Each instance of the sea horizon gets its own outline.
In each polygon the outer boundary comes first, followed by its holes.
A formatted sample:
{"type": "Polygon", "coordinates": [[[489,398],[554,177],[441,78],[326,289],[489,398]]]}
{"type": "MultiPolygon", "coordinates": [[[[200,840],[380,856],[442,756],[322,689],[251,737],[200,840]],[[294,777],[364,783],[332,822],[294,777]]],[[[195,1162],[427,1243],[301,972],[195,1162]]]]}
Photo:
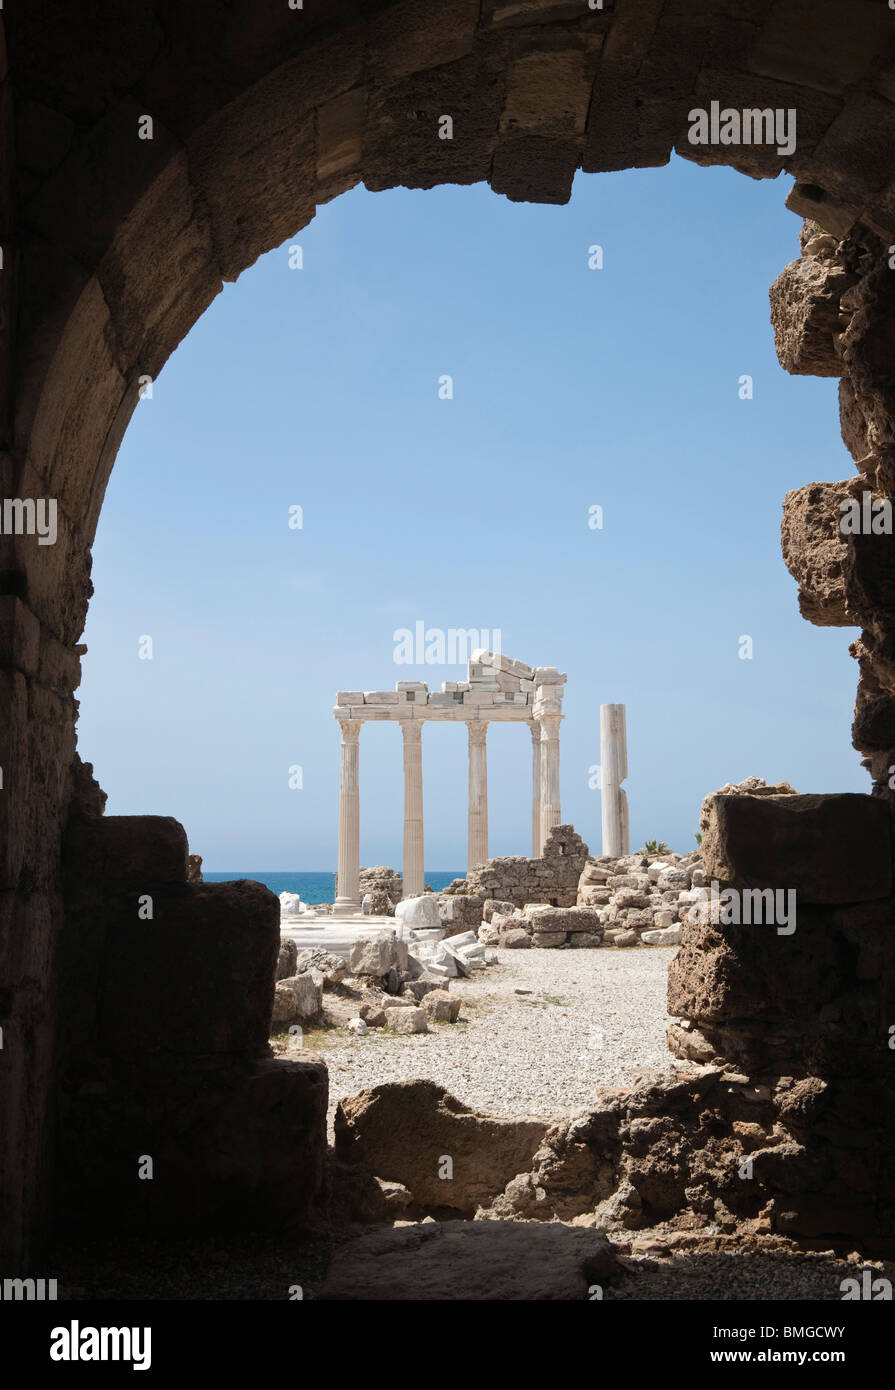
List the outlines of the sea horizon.
{"type": "MultiPolygon", "coordinates": [[[[220,883],[243,879],[260,882],[278,895],[282,892],[297,893],[305,903],[312,905],[334,901],[336,871],[300,871],[296,870],[280,871],[219,871],[205,870],[203,865],[203,881],[211,883],[220,883]]],[[[424,882],[435,891],[441,891],[456,878],[465,878],[465,871],[460,870],[450,871],[425,870],[424,882]]]]}

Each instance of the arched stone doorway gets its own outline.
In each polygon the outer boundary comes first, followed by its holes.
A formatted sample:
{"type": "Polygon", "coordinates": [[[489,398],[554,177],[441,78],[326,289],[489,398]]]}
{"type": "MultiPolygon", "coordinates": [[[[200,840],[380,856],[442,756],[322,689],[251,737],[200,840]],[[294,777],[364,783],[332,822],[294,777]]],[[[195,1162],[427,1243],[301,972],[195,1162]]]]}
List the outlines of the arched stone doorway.
{"type": "MultiPolygon", "coordinates": [[[[43,549],[27,533],[0,536],[0,762],[5,777],[0,802],[0,927],[4,1045],[0,1242],[14,1260],[26,1255],[42,1224],[52,1172],[51,1080],[57,1045],[57,949],[66,919],[60,853],[73,793],[78,645],[90,592],[90,548],[108,476],[142,383],[153,377],[226,280],[306,223],[317,206],[362,180],[370,189],[485,180],[512,199],[563,203],[576,173],[663,164],[673,148],[700,163],[728,163],[755,177],[787,170],[798,181],[788,203],[846,246],[835,266],[796,268],[777,290],[781,355],[792,371],[843,370],[843,436],[876,494],[891,495],[895,416],[890,374],[893,294],[886,247],[895,227],[891,149],[895,123],[892,13],[870,0],[805,6],[794,0],[617,0],[593,7],[550,0],[413,0],[260,8],[241,0],[223,14],[216,4],[139,3],[90,26],[67,6],[49,0],[7,19],[3,89],[2,334],[0,357],[3,497],[58,499],[58,539],[43,549]],[[791,157],[771,145],[690,144],[690,111],[722,107],[797,112],[798,136],[791,157]]],[[[867,755],[877,792],[886,793],[895,743],[892,599],[887,551],[855,536],[845,547],[826,533],[823,508],[806,495],[788,509],[792,567],[799,572],[805,616],[863,625],[856,744],[867,755]]]]}

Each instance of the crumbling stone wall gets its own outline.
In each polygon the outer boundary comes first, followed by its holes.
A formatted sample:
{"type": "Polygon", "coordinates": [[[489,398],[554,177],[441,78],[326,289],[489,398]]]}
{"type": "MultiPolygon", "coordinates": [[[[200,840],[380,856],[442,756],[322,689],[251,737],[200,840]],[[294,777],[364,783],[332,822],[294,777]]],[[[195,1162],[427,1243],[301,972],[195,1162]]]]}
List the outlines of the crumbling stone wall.
{"type": "Polygon", "coordinates": [[[359,892],[362,902],[366,894],[370,894],[370,913],[376,915],[394,915],[395,906],[403,896],[403,876],[389,866],[376,866],[359,869],[359,892]]]}
{"type": "Polygon", "coordinates": [[[893,809],[888,799],[854,794],[815,796],[768,788],[763,796],[733,788],[708,799],[703,810],[705,878],[719,882],[722,899],[689,911],[680,949],[669,971],[668,1009],[679,1021],[669,1028],[669,1044],[676,1055],[710,1065],[722,1060],[739,1073],[756,1106],[761,1170],[776,1198],[773,1228],[803,1235],[854,1233],[895,1240],[895,1143],[890,1120],[895,1096],[890,1029],[895,1019],[895,899],[892,853],[893,809]],[[723,891],[731,890],[735,910],[750,889],[787,893],[785,926],[744,924],[744,914],[723,915],[723,891]],[[783,1131],[767,1125],[777,1108],[783,1131]]]}
{"type": "Polygon", "coordinates": [[[772,316],[781,364],[793,373],[840,377],[840,414],[843,440],[855,461],[856,475],[842,481],[813,483],[786,494],[782,533],[784,560],[799,585],[799,608],[805,618],[819,626],[861,627],[860,637],[849,648],[860,664],[853,737],[878,795],[891,797],[895,747],[895,543],[892,521],[892,499],[895,495],[895,389],[891,377],[892,352],[895,345],[895,273],[889,265],[890,247],[865,225],[852,226],[843,237],[823,233],[815,223],[806,222],[802,235],[802,259],[786,267],[771,289],[772,316]]]}
{"type": "Polygon", "coordinates": [[[67,1228],[110,1230],[202,1227],[216,1219],[274,1225],[305,1221],[322,1181],[328,1077],[321,1061],[273,1059],[268,1043],[279,949],[279,900],[261,885],[248,880],[214,885],[190,882],[186,834],[173,817],[105,817],[105,798],[86,767],[76,759],[73,802],[64,841],[64,882],[67,916],[59,955],[61,1047],[57,1118],[57,1219],[67,1228]]]}
{"type": "Polygon", "coordinates": [[[571,825],[554,826],[544,844],[543,857],[536,859],[514,856],[494,858],[474,869],[465,880],[455,880],[444,890],[445,894],[471,896],[485,900],[494,898],[521,908],[528,903],[548,904],[557,907],[574,907],[577,901],[578,883],[588,855],[588,848],[571,825]]]}

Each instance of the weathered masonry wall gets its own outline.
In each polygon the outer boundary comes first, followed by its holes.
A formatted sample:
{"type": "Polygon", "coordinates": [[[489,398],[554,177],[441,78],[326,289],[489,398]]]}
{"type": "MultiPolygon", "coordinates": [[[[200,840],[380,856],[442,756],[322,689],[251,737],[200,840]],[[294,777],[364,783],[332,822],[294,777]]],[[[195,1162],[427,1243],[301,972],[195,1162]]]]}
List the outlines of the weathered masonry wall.
{"type": "Polygon", "coordinates": [[[454,880],[445,890],[446,894],[475,896],[483,900],[494,899],[511,903],[520,908],[529,903],[549,904],[559,907],[570,907],[576,905],[579,880],[588,856],[588,848],[570,825],[558,825],[553,827],[545,842],[542,856],[535,858],[512,856],[495,858],[476,868],[463,880],[454,880]]]}

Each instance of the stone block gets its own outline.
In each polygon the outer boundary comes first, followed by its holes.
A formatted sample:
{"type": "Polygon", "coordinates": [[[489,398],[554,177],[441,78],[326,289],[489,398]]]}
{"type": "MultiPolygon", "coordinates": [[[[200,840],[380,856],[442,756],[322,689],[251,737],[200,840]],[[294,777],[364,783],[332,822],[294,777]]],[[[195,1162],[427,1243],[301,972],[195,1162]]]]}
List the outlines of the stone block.
{"type": "Polygon", "coordinates": [[[717,794],[707,800],[702,847],[706,876],[739,887],[795,889],[799,900],[808,904],[860,902],[888,896],[892,888],[889,802],[868,795],[846,794],[765,796],[717,794]]]}
{"type": "Polygon", "coordinates": [[[446,991],[446,983],[437,977],[430,976],[428,971],[417,979],[404,983],[404,995],[410,997],[417,1003],[423,1003],[426,996],[434,991],[446,991]]]}
{"type": "Polygon", "coordinates": [[[380,978],[388,974],[391,969],[402,970],[407,967],[408,949],[406,943],[397,940],[393,932],[384,930],[375,934],[358,936],[352,945],[349,960],[349,970],[354,975],[380,978]]]}
{"type": "Polygon", "coordinates": [[[524,54],[513,64],[509,74],[506,102],[501,120],[501,130],[515,133],[533,131],[541,135],[574,133],[583,134],[590,99],[596,55],[576,47],[563,50],[524,54]]]}
{"type": "Polygon", "coordinates": [[[137,891],[153,884],[186,884],[188,877],[188,844],[185,830],[173,817],[153,816],[102,816],[90,826],[94,841],[92,848],[97,876],[111,892],[125,887],[137,891]]]}
{"type": "Polygon", "coordinates": [[[771,286],[771,314],[778,358],[783,369],[793,374],[833,377],[842,375],[842,360],[836,350],[835,341],[841,331],[839,320],[841,296],[857,281],[838,262],[821,260],[805,256],[787,266],[771,286]]]}
{"type": "Polygon", "coordinates": [[[294,1000],[294,1017],[285,1021],[306,1021],[316,1017],[322,1012],[323,992],[322,985],[315,980],[311,972],[306,972],[301,974],[284,979],[276,983],[276,998],[280,997],[281,992],[290,991],[294,1000]]]}
{"type": "Polygon", "coordinates": [[[290,938],[285,938],[280,941],[276,970],[276,980],[279,981],[296,974],[297,949],[296,942],[290,938]]]}
{"type": "Polygon", "coordinates": [[[541,932],[535,931],[531,938],[531,947],[544,949],[555,948],[564,944],[566,940],[566,932],[541,932]]]}
{"type": "Polygon", "coordinates": [[[187,885],[153,894],[153,920],[139,920],[137,899],[127,895],[110,908],[98,1021],[98,1050],[113,1055],[165,1053],[234,1053],[266,1049],[273,1003],[274,979],[279,949],[279,907],[278,898],[257,882],[241,881],[222,884],[187,885]]]}
{"type": "Polygon", "coordinates": [[[483,920],[483,907],[485,898],[475,894],[444,894],[439,896],[439,908],[441,920],[450,935],[470,927],[477,928],[483,920]]]}
{"type": "Polygon", "coordinates": [[[524,922],[530,929],[538,933],[559,933],[564,934],[570,931],[585,929],[585,924],[592,926],[596,924],[597,919],[593,916],[580,917],[577,908],[560,908],[545,904],[529,904],[524,907],[524,922]]]}
{"type": "Polygon", "coordinates": [[[418,928],[423,929],[440,928],[441,920],[439,913],[439,898],[431,893],[403,899],[395,905],[395,918],[406,927],[414,929],[418,928]]]}
{"type": "Polygon", "coordinates": [[[7,594],[0,596],[0,648],[4,665],[15,668],[28,678],[37,675],[40,656],[41,636],[40,621],[19,598],[7,594]]]}
{"type": "Polygon", "coordinates": [[[386,1027],[393,1032],[401,1034],[412,1034],[428,1032],[426,1011],[422,1008],[416,1007],[401,1008],[393,1006],[385,1009],[386,1027]]]}
{"type": "Polygon", "coordinates": [[[857,626],[857,620],[848,610],[843,571],[848,542],[839,529],[842,516],[840,504],[859,491],[854,478],[840,483],[816,482],[788,492],[784,499],[781,539],[784,563],[799,586],[798,598],[801,617],[818,626],[857,626]]]}
{"type": "Polygon", "coordinates": [[[684,868],[672,865],[664,868],[658,877],[656,884],[657,889],[661,892],[672,890],[687,891],[690,887],[690,873],[684,868]]]}
{"type": "Polygon", "coordinates": [[[504,136],[495,150],[489,182],[496,193],[504,193],[511,201],[533,201],[563,205],[569,201],[574,175],[580,161],[580,143],[578,137],[544,136],[536,133],[516,136],[504,136]]]}
{"type": "Polygon", "coordinates": [[[532,942],[528,932],[521,928],[515,927],[503,930],[500,934],[500,946],[509,949],[525,949],[531,947],[532,942]]]}
{"type": "Polygon", "coordinates": [[[297,952],[293,974],[298,974],[311,970],[319,973],[325,987],[333,987],[341,982],[349,972],[348,961],[343,957],[327,951],[321,947],[312,947],[297,952]]]}
{"type": "Polygon", "coordinates": [[[615,896],[615,904],[621,910],[643,908],[649,906],[651,899],[650,894],[631,888],[619,889],[615,896]]]}
{"type": "Polygon", "coordinates": [[[641,934],[641,940],[648,945],[665,946],[679,945],[681,941],[681,927],[679,923],[668,927],[645,931],[641,934]]]}
{"type": "Polygon", "coordinates": [[[460,1012],[461,1000],[447,991],[436,990],[427,994],[423,1001],[423,1008],[430,1022],[456,1022],[460,1012]]]}

